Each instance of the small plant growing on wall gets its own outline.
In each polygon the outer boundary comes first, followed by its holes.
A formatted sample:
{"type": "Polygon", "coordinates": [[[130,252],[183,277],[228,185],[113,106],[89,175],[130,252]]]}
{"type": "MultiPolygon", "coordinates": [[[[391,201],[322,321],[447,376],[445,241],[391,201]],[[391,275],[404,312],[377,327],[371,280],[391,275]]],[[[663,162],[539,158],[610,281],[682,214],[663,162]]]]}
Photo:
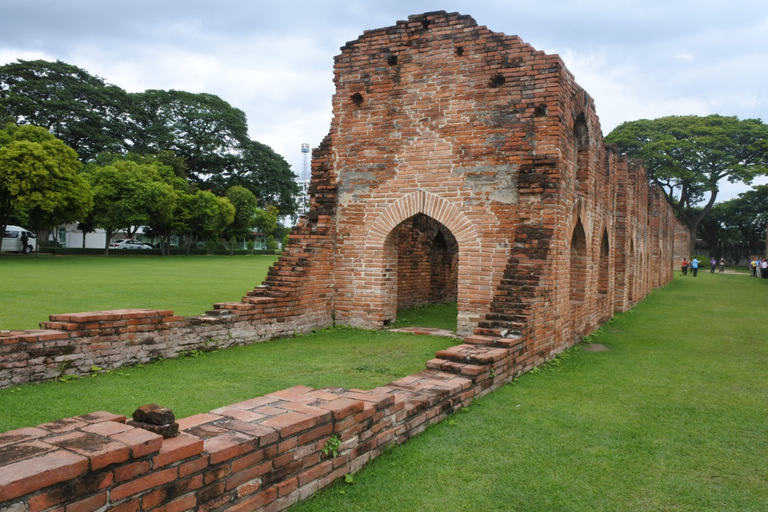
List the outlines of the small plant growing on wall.
{"type": "Polygon", "coordinates": [[[326,456],[330,456],[334,458],[339,455],[339,449],[341,444],[341,440],[338,435],[334,435],[328,438],[324,446],[320,451],[326,456]]]}

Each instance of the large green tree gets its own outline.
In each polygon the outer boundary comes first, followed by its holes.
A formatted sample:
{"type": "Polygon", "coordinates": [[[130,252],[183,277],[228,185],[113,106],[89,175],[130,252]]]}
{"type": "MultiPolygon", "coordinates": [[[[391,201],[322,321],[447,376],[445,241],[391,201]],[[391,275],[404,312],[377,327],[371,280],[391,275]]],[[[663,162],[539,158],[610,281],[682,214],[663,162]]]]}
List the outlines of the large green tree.
{"type": "Polygon", "coordinates": [[[117,158],[107,165],[90,164],[84,174],[94,190],[94,203],[92,224],[105,230],[106,236],[105,254],[109,253],[109,244],[113,235],[122,230],[128,238],[133,236],[138,228],[153,223],[166,223],[170,221],[179,200],[179,196],[175,189],[164,179],[163,172],[172,175],[173,171],[169,168],[157,164],[140,163],[129,159],[117,158]]]}
{"type": "Polygon", "coordinates": [[[30,124],[44,127],[76,151],[83,161],[88,161],[103,151],[118,152],[125,150],[131,122],[131,107],[129,95],[122,89],[110,84],[80,68],[60,61],[52,62],[41,60],[19,61],[0,66],[0,114],[8,116],[18,124],[30,124]]]}
{"type": "Polygon", "coordinates": [[[180,232],[186,235],[187,241],[187,254],[193,241],[200,240],[218,240],[223,231],[231,224],[235,216],[235,208],[226,197],[219,197],[209,191],[199,191],[183,198],[182,212],[180,216],[184,223],[180,232]]]}
{"type": "MultiPolygon", "coordinates": [[[[225,196],[235,208],[235,214],[232,223],[227,227],[226,232],[227,236],[232,240],[239,238],[250,238],[254,224],[254,220],[258,207],[257,199],[250,190],[241,186],[234,186],[227,190],[225,196]]],[[[234,250],[234,243],[230,243],[230,252],[234,250]]]]}
{"type": "Polygon", "coordinates": [[[43,128],[34,126],[19,126],[9,123],[0,133],[0,224],[3,233],[11,216],[24,217],[30,224],[30,228],[38,232],[45,228],[85,217],[93,206],[91,189],[79,173],[81,165],[75,152],[43,128]]]}
{"type": "Polygon", "coordinates": [[[243,186],[251,191],[262,206],[275,205],[283,215],[294,215],[297,209],[296,199],[299,189],[288,163],[268,146],[248,138],[246,114],[213,94],[179,91],[149,90],[144,92],[132,94],[135,116],[134,151],[151,152],[168,151],[185,161],[188,180],[221,196],[234,186],[243,186]]]}
{"type": "Polygon", "coordinates": [[[248,139],[246,117],[244,112],[234,107],[216,95],[204,93],[192,93],[181,91],[148,90],[142,93],[131,94],[136,114],[135,150],[148,152],[171,151],[185,160],[190,178],[200,184],[206,184],[212,176],[220,175],[233,166],[240,156],[243,145],[248,139]]]}
{"type": "Polygon", "coordinates": [[[0,120],[5,118],[23,124],[41,125],[76,150],[83,162],[97,161],[100,154],[155,154],[162,163],[172,166],[177,174],[204,189],[209,189],[219,196],[235,185],[245,186],[256,196],[261,206],[276,205],[282,215],[294,215],[297,209],[295,197],[298,193],[295,177],[286,161],[267,146],[249,138],[245,113],[216,95],[173,90],[152,90],[129,94],[80,68],[60,61],[50,62],[41,60],[29,61],[20,60],[0,67],[0,120]]]}
{"type": "Polygon", "coordinates": [[[606,138],[606,142],[617,144],[627,156],[643,159],[651,183],[659,186],[679,219],[689,227],[691,243],[689,253],[693,254],[693,246],[700,223],[707,217],[716,201],[721,183],[725,181],[749,184],[756,176],[768,174],[768,126],[758,119],[744,119],[714,115],[704,117],[694,116],[673,116],[650,120],[641,120],[624,123],[613,130],[606,138]]]}
{"type": "Polygon", "coordinates": [[[244,142],[242,156],[220,175],[212,177],[211,182],[214,190],[223,191],[235,186],[242,186],[250,190],[256,197],[261,207],[276,206],[281,215],[294,215],[297,210],[296,198],[299,192],[299,188],[290,166],[283,157],[273,151],[269,146],[252,140],[244,142]]]}
{"type": "Polygon", "coordinates": [[[713,208],[709,218],[704,221],[701,232],[710,249],[734,246],[739,248],[741,257],[747,257],[752,255],[761,254],[768,256],[768,185],[759,185],[746,192],[740,194],[736,198],[716,204],[713,208]]]}

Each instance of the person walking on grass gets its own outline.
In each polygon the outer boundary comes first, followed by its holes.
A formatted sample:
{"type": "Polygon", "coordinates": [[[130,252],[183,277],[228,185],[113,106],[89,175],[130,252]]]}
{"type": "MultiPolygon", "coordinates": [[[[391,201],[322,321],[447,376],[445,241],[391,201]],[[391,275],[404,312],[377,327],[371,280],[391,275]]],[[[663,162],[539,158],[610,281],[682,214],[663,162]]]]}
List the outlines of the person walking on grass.
{"type": "Polygon", "coordinates": [[[721,258],[719,262],[719,273],[722,274],[724,273],[725,263],[725,259],[723,258],[721,258]]]}
{"type": "Polygon", "coordinates": [[[764,258],[761,263],[761,276],[764,278],[768,278],[768,259],[764,258]]]}
{"type": "Polygon", "coordinates": [[[699,265],[699,261],[695,256],[691,261],[691,267],[693,275],[693,277],[696,277],[697,275],[699,265]]]}
{"type": "Polygon", "coordinates": [[[717,264],[717,260],[713,257],[711,257],[710,262],[710,274],[715,273],[716,268],[717,264]]]}
{"type": "Polygon", "coordinates": [[[688,271],[688,267],[689,263],[687,259],[688,258],[684,258],[682,262],[681,269],[682,274],[683,276],[687,276],[688,271]]]}

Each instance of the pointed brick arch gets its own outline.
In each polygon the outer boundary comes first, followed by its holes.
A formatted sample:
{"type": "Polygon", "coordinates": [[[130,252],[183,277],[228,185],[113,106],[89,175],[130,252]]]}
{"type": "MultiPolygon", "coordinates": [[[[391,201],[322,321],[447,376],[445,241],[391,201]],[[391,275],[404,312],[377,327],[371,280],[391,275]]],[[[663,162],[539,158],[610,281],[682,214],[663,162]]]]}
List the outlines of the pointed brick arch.
{"type": "Polygon", "coordinates": [[[387,238],[398,225],[407,219],[421,213],[438,221],[451,231],[462,250],[475,248],[479,248],[479,239],[477,231],[467,216],[458,208],[448,201],[436,195],[423,191],[418,191],[402,197],[390,205],[380,213],[372,224],[366,242],[366,247],[379,247],[383,246],[387,238]]]}

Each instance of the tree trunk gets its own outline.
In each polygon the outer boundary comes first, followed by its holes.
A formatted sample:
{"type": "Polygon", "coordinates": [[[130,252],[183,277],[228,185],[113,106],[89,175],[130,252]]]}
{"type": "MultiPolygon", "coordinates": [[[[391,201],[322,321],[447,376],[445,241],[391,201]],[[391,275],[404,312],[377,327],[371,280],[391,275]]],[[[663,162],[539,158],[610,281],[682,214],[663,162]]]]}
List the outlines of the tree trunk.
{"type": "Polygon", "coordinates": [[[698,221],[690,228],[689,234],[689,238],[688,255],[689,259],[693,257],[695,252],[696,235],[698,228],[698,221]]]}
{"type": "Polygon", "coordinates": [[[106,240],[105,244],[104,255],[107,256],[109,255],[109,248],[112,236],[113,236],[114,232],[109,230],[106,230],[106,240]]]}

